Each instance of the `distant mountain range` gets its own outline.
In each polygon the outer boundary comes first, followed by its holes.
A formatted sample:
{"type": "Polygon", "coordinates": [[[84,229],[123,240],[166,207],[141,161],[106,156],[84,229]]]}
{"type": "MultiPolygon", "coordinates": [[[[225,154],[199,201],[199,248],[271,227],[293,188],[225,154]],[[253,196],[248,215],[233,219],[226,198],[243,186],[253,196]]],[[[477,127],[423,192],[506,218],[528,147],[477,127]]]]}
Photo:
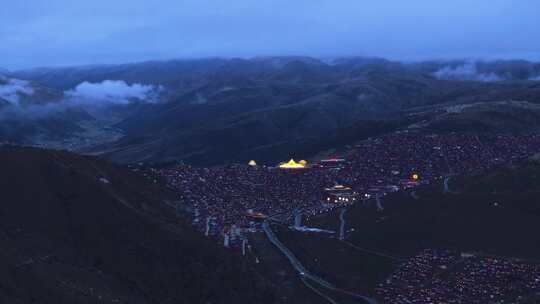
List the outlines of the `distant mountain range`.
{"type": "MultiPolygon", "coordinates": [[[[158,162],[182,160],[197,164],[211,164],[252,159],[273,162],[293,156],[309,157],[328,146],[361,139],[382,132],[411,127],[433,128],[439,131],[524,131],[536,129],[539,124],[536,105],[540,100],[540,81],[534,81],[540,74],[540,64],[526,61],[439,61],[403,63],[377,58],[343,58],[324,60],[307,57],[262,57],[250,59],[225,59],[219,58],[136,63],[132,64],[59,68],[44,68],[10,72],[10,77],[39,84],[61,93],[76,90],[81,83],[100,84],[122,82],[127,85],[109,88],[160,88],[159,102],[140,103],[128,105],[129,110],[121,110],[119,105],[113,120],[105,110],[90,116],[100,121],[103,128],[116,130],[111,140],[87,138],[84,145],[70,145],[87,153],[98,154],[120,162],[134,162],[145,161],[158,162]],[[504,127],[506,119],[510,123],[508,128],[504,127]],[[523,110],[529,115],[518,115],[523,110]]],[[[107,92],[98,96],[119,96],[107,92]]],[[[85,140],[84,132],[79,132],[79,138],[85,140]]],[[[36,142],[35,136],[25,142],[36,142]]],[[[50,145],[50,141],[41,142],[44,146],[50,145]]]]}
{"type": "Polygon", "coordinates": [[[249,59],[229,59],[219,58],[161,61],[113,65],[100,65],[54,68],[38,68],[15,71],[8,73],[17,78],[37,81],[51,87],[65,90],[73,87],[85,81],[96,82],[107,80],[123,80],[129,83],[162,84],[174,87],[195,85],[197,82],[246,80],[298,82],[330,82],[359,77],[372,71],[403,72],[407,71],[412,73],[429,75],[445,79],[466,80],[483,80],[481,76],[476,78],[473,74],[494,76],[486,81],[521,80],[535,79],[540,76],[540,63],[518,60],[477,61],[473,60],[428,61],[405,63],[378,58],[353,57],[324,60],[308,57],[260,57],[249,59]]]}

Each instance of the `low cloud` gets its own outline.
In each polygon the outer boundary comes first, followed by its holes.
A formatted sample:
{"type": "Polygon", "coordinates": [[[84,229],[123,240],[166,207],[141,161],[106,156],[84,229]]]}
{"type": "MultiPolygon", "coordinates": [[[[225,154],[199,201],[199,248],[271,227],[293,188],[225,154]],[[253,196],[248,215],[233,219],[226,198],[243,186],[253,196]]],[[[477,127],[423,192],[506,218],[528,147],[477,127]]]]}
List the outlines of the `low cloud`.
{"type": "Polygon", "coordinates": [[[28,81],[21,80],[15,79],[10,79],[0,76],[0,99],[5,100],[14,105],[18,105],[20,100],[22,96],[27,95],[34,95],[34,89],[30,86],[28,81]]]}
{"type": "Polygon", "coordinates": [[[0,142],[9,142],[18,144],[47,145],[52,143],[52,148],[62,141],[63,147],[75,147],[81,145],[87,145],[94,140],[98,141],[105,140],[105,135],[118,136],[116,131],[107,130],[104,126],[118,119],[119,111],[132,109],[131,103],[142,103],[157,102],[163,91],[162,87],[149,85],[135,84],[129,85],[123,81],[113,81],[109,80],[98,83],[83,82],[73,89],[65,92],[58,91],[44,87],[32,82],[7,78],[0,75],[0,142]],[[82,136],[79,132],[89,132],[91,139],[82,136]]]}
{"type": "Polygon", "coordinates": [[[529,78],[529,80],[536,81],[540,81],[540,75],[537,76],[529,78]]]}
{"type": "Polygon", "coordinates": [[[162,89],[162,88],[158,86],[139,84],[137,83],[129,85],[124,81],[106,80],[100,83],[96,83],[84,82],[80,84],[74,89],[65,92],[66,96],[79,102],[86,103],[99,103],[104,102],[118,104],[128,104],[134,101],[150,102],[152,103],[157,101],[159,93],[162,89]]]}
{"type": "Polygon", "coordinates": [[[83,82],[73,89],[62,93],[56,92],[58,95],[56,99],[51,99],[48,91],[41,89],[34,84],[28,81],[10,78],[0,75],[0,122],[11,121],[21,121],[35,119],[43,119],[50,115],[63,112],[69,109],[76,109],[84,111],[103,110],[101,109],[113,105],[128,105],[133,102],[138,102],[153,103],[158,101],[163,88],[159,86],[136,84],[129,85],[123,81],[116,81],[108,80],[98,83],[83,82]]]}
{"type": "Polygon", "coordinates": [[[45,89],[31,82],[22,80],[8,78],[0,75],[0,136],[6,138],[7,134],[14,135],[9,140],[14,140],[18,132],[22,133],[40,130],[41,127],[50,127],[53,132],[54,126],[69,122],[94,119],[108,114],[109,106],[126,106],[133,102],[157,102],[163,89],[159,86],[136,84],[129,85],[123,81],[115,81],[107,80],[100,83],[83,82],[73,89],[62,93],[45,89]],[[73,113],[78,114],[73,117],[73,113]]]}
{"type": "Polygon", "coordinates": [[[485,82],[502,81],[503,79],[494,73],[479,73],[475,63],[466,63],[459,66],[446,66],[436,71],[433,75],[439,79],[452,80],[460,80],[481,81],[485,82]]]}

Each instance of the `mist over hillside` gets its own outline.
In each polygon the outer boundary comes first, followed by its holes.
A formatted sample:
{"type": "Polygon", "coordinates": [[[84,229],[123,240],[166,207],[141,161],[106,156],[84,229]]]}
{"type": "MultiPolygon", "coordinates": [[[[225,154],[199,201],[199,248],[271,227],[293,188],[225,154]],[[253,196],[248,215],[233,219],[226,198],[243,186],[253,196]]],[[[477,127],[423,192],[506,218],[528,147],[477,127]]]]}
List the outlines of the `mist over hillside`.
{"type": "Polygon", "coordinates": [[[63,90],[44,85],[33,80],[23,80],[12,77],[0,74],[0,141],[20,144],[58,148],[76,149],[80,147],[113,140],[118,138],[120,134],[119,130],[114,130],[113,125],[129,115],[138,105],[146,103],[154,103],[159,101],[161,88],[157,86],[135,84],[129,85],[123,81],[112,81],[108,80],[98,83],[83,82],[68,90],[63,90]]]}

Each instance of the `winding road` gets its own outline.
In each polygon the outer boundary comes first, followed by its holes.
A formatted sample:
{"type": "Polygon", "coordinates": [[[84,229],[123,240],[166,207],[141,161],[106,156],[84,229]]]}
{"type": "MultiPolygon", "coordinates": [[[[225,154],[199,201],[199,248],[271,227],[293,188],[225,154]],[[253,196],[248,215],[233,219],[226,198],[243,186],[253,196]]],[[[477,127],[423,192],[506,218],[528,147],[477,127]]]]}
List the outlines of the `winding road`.
{"type": "Polygon", "coordinates": [[[452,177],[453,176],[448,176],[444,178],[443,185],[443,193],[448,194],[455,194],[458,192],[452,191],[449,187],[449,182],[452,177]]]}
{"type": "Polygon", "coordinates": [[[346,208],[342,208],[339,215],[340,223],[340,230],[339,238],[340,240],[344,240],[345,238],[345,227],[346,223],[345,218],[345,213],[346,213],[348,209],[346,208]]]}
{"type": "Polygon", "coordinates": [[[381,252],[368,249],[357,246],[352,243],[345,241],[341,241],[356,250],[369,254],[381,257],[387,258],[394,261],[402,261],[405,259],[398,257],[394,256],[381,252]]]}
{"type": "Polygon", "coordinates": [[[383,211],[384,209],[384,208],[381,201],[380,196],[379,194],[376,194],[375,197],[377,207],[377,211],[383,211]]]}
{"type": "Polygon", "coordinates": [[[344,294],[350,296],[360,299],[370,304],[378,304],[378,302],[373,298],[337,288],[325,280],[309,272],[298,259],[277,237],[271,228],[269,220],[265,220],[262,225],[262,227],[269,241],[280,250],[300,276],[301,280],[307,287],[311,289],[331,303],[334,304],[337,302],[306,281],[309,280],[331,291],[344,294]]]}

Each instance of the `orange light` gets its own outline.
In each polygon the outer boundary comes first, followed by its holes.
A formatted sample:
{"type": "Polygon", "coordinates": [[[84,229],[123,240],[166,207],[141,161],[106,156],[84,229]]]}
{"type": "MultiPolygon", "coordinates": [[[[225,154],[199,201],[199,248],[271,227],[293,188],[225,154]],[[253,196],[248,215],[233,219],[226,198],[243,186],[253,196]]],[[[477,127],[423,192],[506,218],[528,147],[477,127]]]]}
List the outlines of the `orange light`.
{"type": "Polygon", "coordinates": [[[412,175],[412,179],[415,180],[415,181],[419,179],[419,175],[415,173],[415,174],[412,175]]]}

